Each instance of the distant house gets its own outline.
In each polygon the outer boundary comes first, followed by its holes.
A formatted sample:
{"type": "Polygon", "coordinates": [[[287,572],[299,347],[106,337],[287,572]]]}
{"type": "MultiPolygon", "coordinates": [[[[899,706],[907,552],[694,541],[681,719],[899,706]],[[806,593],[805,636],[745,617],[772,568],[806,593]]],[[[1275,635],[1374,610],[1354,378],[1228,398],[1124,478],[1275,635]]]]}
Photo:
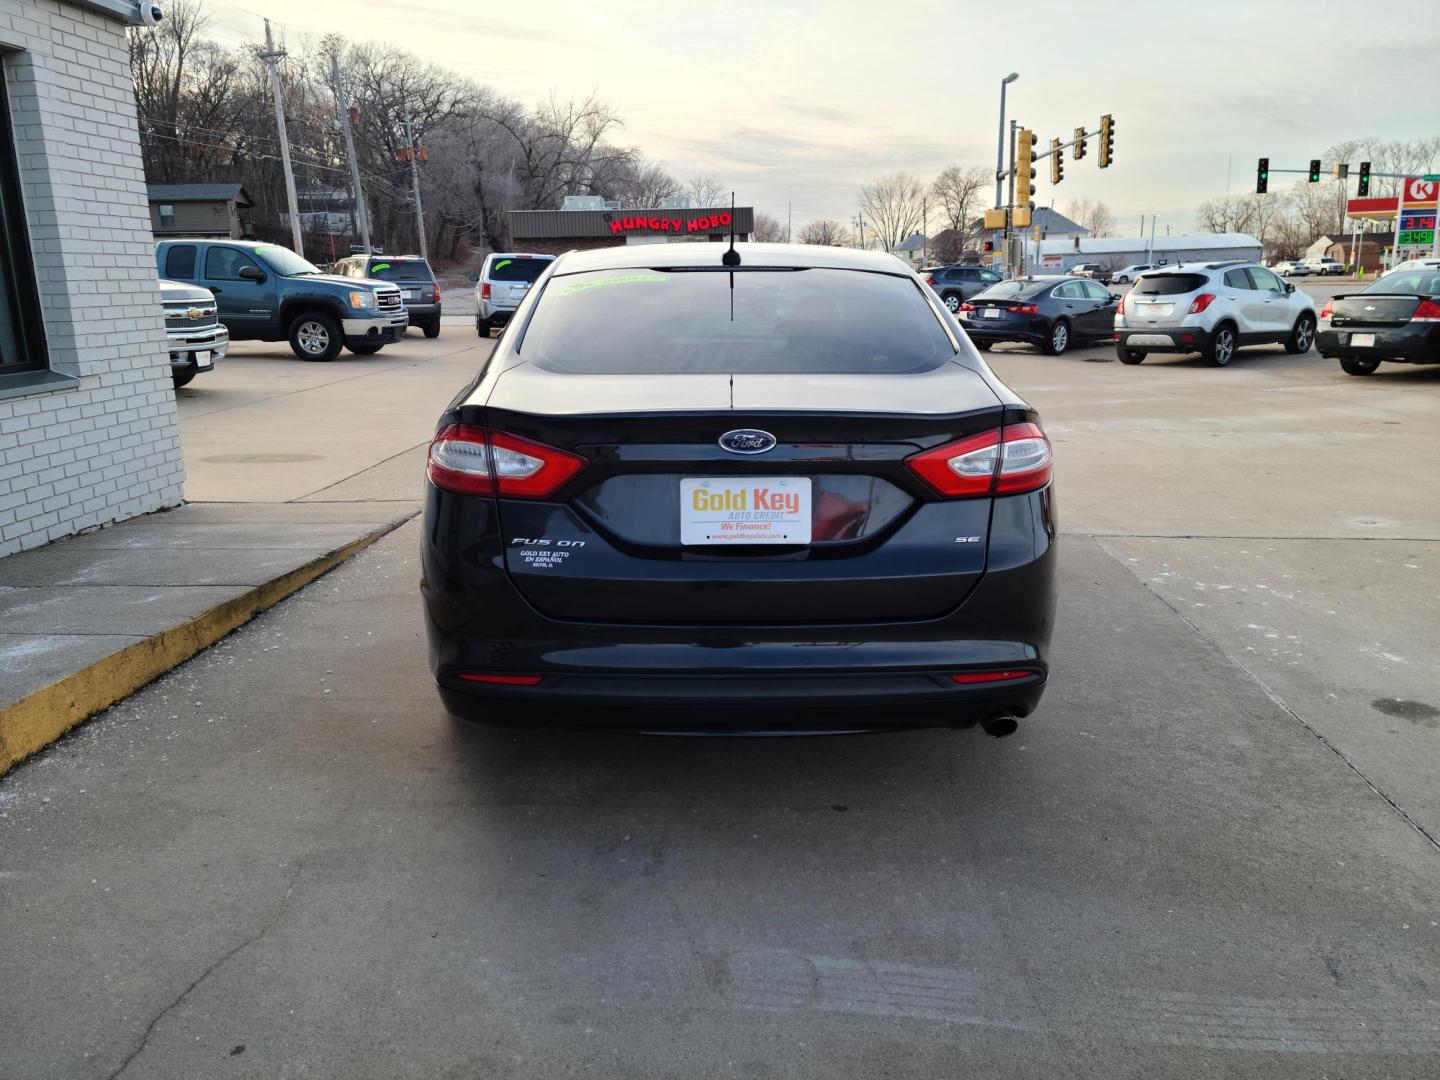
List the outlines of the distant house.
{"type": "MultiPolygon", "coordinates": [[[[1090,234],[1089,230],[1049,207],[1036,207],[1032,215],[1032,222],[1029,228],[1015,230],[1019,233],[1033,237],[1035,226],[1039,227],[1041,239],[1060,239],[1087,238],[1090,234]]],[[[983,219],[976,219],[971,225],[971,233],[977,235],[985,232],[983,219]]]]}
{"type": "Polygon", "coordinates": [[[894,248],[892,253],[914,269],[920,267],[924,261],[928,238],[922,234],[916,233],[908,237],[894,248]]]}
{"type": "MultiPolygon", "coordinates": [[[[1365,232],[1361,231],[1358,247],[1358,265],[1368,273],[1379,272],[1383,267],[1383,261],[1386,251],[1394,245],[1395,235],[1393,231],[1381,232],[1365,232]]],[[[1354,244],[1354,233],[1348,232],[1342,234],[1322,236],[1307,250],[1307,254],[1313,256],[1328,256],[1350,267],[1357,265],[1357,260],[1353,251],[1354,244]]]]}
{"type": "Polygon", "coordinates": [[[254,204],[240,183],[163,184],[147,184],[152,230],[157,238],[176,236],[242,239],[253,236],[249,213],[254,204]]]}

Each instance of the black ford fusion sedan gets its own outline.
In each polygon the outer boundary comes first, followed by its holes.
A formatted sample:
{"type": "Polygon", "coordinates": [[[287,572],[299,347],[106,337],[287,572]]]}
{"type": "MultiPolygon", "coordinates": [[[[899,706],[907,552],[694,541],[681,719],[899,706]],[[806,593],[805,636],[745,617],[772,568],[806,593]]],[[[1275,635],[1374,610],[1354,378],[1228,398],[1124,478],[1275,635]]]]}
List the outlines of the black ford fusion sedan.
{"type": "Polygon", "coordinates": [[[976,725],[1004,735],[1037,706],[1047,679],[1055,568],[1051,448],[1034,411],[997,379],[921,280],[887,255],[805,246],[700,243],[615,248],[562,255],[535,283],[479,373],[442,415],[428,457],[422,582],[432,667],[444,704],[456,715],[512,725],[577,727],[600,722],[657,731],[761,732],[976,725]]]}

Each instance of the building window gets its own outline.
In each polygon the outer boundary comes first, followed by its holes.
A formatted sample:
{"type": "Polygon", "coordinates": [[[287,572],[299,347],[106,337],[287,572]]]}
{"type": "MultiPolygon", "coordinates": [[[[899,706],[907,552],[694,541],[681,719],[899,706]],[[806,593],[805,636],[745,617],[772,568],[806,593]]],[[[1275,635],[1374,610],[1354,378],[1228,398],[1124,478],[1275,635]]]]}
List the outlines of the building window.
{"type": "Polygon", "coordinates": [[[173,228],[175,225],[175,219],[174,206],[171,204],[161,204],[158,206],[160,227],[165,228],[173,228]]]}
{"type": "Polygon", "coordinates": [[[4,389],[8,376],[46,369],[48,363],[35,279],[33,260],[27,229],[4,73],[0,70],[0,389],[4,389]]]}

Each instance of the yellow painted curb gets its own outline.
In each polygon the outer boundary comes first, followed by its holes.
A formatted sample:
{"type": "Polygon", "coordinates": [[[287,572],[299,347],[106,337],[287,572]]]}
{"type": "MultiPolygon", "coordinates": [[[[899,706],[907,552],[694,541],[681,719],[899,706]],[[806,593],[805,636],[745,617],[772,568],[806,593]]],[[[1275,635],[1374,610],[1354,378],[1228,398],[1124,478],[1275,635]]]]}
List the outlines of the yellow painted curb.
{"type": "Polygon", "coordinates": [[[72,728],[124,698],[205,649],[245,623],[403,524],[396,521],[180,624],[127,647],[9,705],[0,708],[0,776],[28,756],[49,745],[72,728]]]}

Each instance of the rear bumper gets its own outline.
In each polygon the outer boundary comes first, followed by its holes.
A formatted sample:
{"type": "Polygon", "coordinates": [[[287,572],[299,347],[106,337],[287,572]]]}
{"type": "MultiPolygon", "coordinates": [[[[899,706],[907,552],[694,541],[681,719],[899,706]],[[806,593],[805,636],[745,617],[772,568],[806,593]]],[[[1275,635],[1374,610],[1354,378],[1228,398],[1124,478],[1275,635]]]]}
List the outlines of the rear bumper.
{"type": "MultiPolygon", "coordinates": [[[[924,726],[968,726],[998,715],[1026,716],[1036,709],[1046,684],[1055,600],[1054,528],[1049,490],[998,500],[989,550],[989,569],[957,609],[936,618],[839,624],[756,625],[661,625],[579,622],[543,616],[521,596],[504,571],[500,535],[483,527],[492,502],[428,489],[427,495],[422,587],[432,672],[446,707],[456,715],[515,726],[628,728],[642,730],[768,731],[781,729],[870,730],[924,726]],[[1002,683],[957,684],[951,674],[1024,670],[1030,675],[1002,683]],[[520,676],[539,680],[531,686],[469,682],[461,675],[520,676]],[[840,723],[814,712],[854,706],[865,711],[840,723]]],[[[755,614],[783,618],[756,595],[755,614]]]]}
{"type": "Polygon", "coordinates": [[[1118,347],[1137,351],[1150,352],[1194,353],[1204,351],[1209,345],[1210,333],[1202,327],[1188,327],[1139,329],[1133,328],[1116,328],[1114,336],[1115,343],[1118,347]]]}
{"type": "Polygon", "coordinates": [[[990,343],[1013,342],[1043,345],[1049,340],[1049,326],[1044,321],[1026,315],[1018,320],[1007,320],[1001,326],[986,326],[986,320],[972,319],[958,320],[968,336],[974,341],[990,343]]]}
{"type": "Polygon", "coordinates": [[[419,322],[427,322],[440,317],[442,305],[438,302],[423,302],[419,301],[411,302],[406,301],[404,306],[411,326],[419,322]]]}
{"type": "Polygon", "coordinates": [[[1323,329],[1317,334],[1316,348],[1321,355],[1328,358],[1349,358],[1394,361],[1421,364],[1440,364],[1440,323],[1410,323],[1403,327],[1375,329],[1367,328],[1323,329]],[[1358,347],[1352,343],[1356,333],[1375,335],[1375,346],[1358,347]]]}

